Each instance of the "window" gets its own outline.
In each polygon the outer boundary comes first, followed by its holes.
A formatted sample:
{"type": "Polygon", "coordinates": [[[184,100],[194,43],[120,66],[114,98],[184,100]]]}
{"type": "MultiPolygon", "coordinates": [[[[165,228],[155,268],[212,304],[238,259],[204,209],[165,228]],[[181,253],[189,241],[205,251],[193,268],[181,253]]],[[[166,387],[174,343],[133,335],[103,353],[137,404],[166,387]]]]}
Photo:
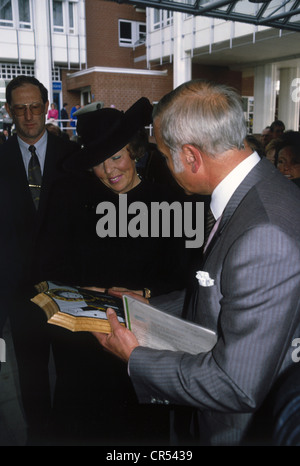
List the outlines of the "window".
{"type": "Polygon", "coordinates": [[[125,20],[119,20],[119,46],[125,46],[132,47],[143,44],[146,39],[146,24],[138,22],[125,20]]]}
{"type": "Polygon", "coordinates": [[[53,0],[53,28],[54,32],[64,32],[63,13],[63,5],[62,1],[59,1],[53,0]]]}
{"type": "Polygon", "coordinates": [[[75,32],[75,14],[76,2],[72,1],[64,0],[53,0],[53,32],[67,33],[74,34],[75,32]]]}
{"type": "Polygon", "coordinates": [[[12,5],[12,4],[11,0],[0,0],[0,26],[8,26],[13,27],[12,5]]]}
{"type": "Polygon", "coordinates": [[[153,29],[159,29],[170,25],[173,21],[173,11],[153,9],[153,29]]]}
{"type": "Polygon", "coordinates": [[[73,33],[75,32],[74,27],[74,4],[73,2],[69,2],[68,6],[69,8],[69,25],[68,23],[69,29],[69,33],[73,33]]]}
{"type": "Polygon", "coordinates": [[[19,21],[19,27],[22,28],[31,28],[30,9],[30,7],[29,0],[18,0],[19,21]]]}
{"type": "Polygon", "coordinates": [[[0,26],[12,27],[21,28],[31,28],[30,0],[0,0],[0,26]]]}

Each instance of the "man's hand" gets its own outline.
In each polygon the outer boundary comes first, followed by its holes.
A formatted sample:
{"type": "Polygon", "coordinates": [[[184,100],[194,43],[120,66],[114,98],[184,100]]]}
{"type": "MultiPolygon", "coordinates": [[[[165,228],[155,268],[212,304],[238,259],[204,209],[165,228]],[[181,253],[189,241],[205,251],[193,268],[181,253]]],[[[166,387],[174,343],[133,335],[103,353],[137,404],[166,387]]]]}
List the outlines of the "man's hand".
{"type": "Polygon", "coordinates": [[[108,307],[107,311],[107,315],[109,322],[111,326],[111,333],[105,334],[97,332],[93,332],[93,334],[104,348],[108,350],[126,362],[128,361],[132,351],[136,348],[139,344],[136,338],[132,332],[120,324],[120,323],[114,310],[108,307]]]}

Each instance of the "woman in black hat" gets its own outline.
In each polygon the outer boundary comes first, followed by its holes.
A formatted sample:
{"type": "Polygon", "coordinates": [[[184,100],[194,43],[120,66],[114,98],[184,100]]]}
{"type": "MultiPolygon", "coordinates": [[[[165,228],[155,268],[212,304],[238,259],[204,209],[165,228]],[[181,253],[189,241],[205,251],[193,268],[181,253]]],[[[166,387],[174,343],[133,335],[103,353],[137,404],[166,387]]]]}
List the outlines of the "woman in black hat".
{"type": "Polygon", "coordinates": [[[161,185],[143,180],[137,172],[136,164],[148,151],[148,137],[144,127],[152,122],[152,106],[147,98],[141,98],[125,112],[112,108],[102,108],[90,112],[86,106],[79,110],[77,117],[77,128],[81,149],[64,164],[68,171],[77,176],[76,191],[74,188],[75,178],[71,178],[70,195],[66,195],[66,186],[60,203],[64,219],[68,219],[67,226],[69,240],[64,252],[69,247],[71,259],[63,261],[70,266],[70,277],[74,274],[74,280],[84,286],[96,286],[105,288],[124,287],[152,297],[185,287],[185,270],[187,265],[188,255],[183,238],[174,238],[174,224],[170,224],[170,237],[151,237],[151,203],[166,201],[170,204],[174,201],[182,202],[185,196],[166,185],[161,185]],[[147,217],[144,226],[148,229],[139,235],[138,229],[143,230],[142,225],[136,225],[137,234],[132,235],[131,228],[139,212],[131,214],[127,211],[137,200],[144,209],[140,214],[147,217]],[[104,208],[107,204],[114,208],[110,218],[104,208]],[[120,194],[126,194],[126,200],[120,201],[120,194]],[[70,235],[75,240],[70,242],[70,235]]]}
{"type": "MultiPolygon", "coordinates": [[[[167,186],[148,182],[140,178],[136,169],[136,160],[146,153],[148,141],[143,128],[151,123],[152,107],[147,99],[141,98],[126,113],[110,108],[103,108],[89,112],[85,107],[78,112],[77,130],[82,148],[64,164],[72,176],[63,181],[60,199],[54,202],[54,207],[57,211],[57,230],[63,249],[59,247],[58,242],[51,242],[57,246],[56,254],[52,251],[51,258],[56,257],[59,272],[45,278],[82,286],[93,286],[102,288],[121,287],[134,290],[149,297],[185,288],[185,275],[190,249],[185,249],[184,238],[180,238],[170,237],[160,237],[123,235],[120,231],[125,225],[116,225],[116,235],[101,237],[96,233],[101,217],[97,210],[99,205],[114,206],[117,221],[126,216],[127,226],[135,215],[123,211],[124,204],[120,205],[120,196],[126,193],[126,205],[131,207],[135,201],[147,209],[149,225],[151,221],[151,203],[166,201],[170,203],[183,200],[167,186]]],[[[58,370],[55,400],[55,431],[64,443],[84,444],[121,445],[166,445],[168,430],[168,412],[166,407],[145,407],[138,405],[125,365],[101,349],[92,335],[81,332],[74,334],[64,329],[53,326],[53,348],[58,370]],[[71,437],[66,440],[66,432],[71,437]]]]}

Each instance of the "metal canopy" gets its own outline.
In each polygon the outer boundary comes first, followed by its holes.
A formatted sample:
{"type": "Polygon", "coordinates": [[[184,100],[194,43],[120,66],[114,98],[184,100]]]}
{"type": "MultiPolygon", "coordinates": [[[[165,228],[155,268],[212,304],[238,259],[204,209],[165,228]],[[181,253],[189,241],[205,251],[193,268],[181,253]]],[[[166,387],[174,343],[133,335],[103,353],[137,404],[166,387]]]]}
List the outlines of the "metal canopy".
{"type": "Polygon", "coordinates": [[[211,1],[209,0],[110,0],[119,3],[131,4],[137,7],[143,8],[148,7],[159,9],[169,10],[191,14],[195,16],[203,16],[216,18],[253,24],[257,26],[264,26],[300,32],[300,0],[286,0],[282,1],[276,0],[265,1],[247,0],[230,1],[226,0],[211,1]]]}

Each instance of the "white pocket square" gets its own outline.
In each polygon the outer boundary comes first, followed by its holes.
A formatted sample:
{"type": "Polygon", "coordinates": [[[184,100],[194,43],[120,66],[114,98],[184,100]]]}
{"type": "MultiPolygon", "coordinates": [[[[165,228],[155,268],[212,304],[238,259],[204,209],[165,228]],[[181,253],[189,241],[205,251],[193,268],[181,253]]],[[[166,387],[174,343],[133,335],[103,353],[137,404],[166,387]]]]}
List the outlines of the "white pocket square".
{"type": "Polygon", "coordinates": [[[199,271],[197,272],[196,273],[196,277],[198,280],[200,286],[209,287],[214,285],[214,279],[211,279],[208,272],[203,271],[199,271]]]}

